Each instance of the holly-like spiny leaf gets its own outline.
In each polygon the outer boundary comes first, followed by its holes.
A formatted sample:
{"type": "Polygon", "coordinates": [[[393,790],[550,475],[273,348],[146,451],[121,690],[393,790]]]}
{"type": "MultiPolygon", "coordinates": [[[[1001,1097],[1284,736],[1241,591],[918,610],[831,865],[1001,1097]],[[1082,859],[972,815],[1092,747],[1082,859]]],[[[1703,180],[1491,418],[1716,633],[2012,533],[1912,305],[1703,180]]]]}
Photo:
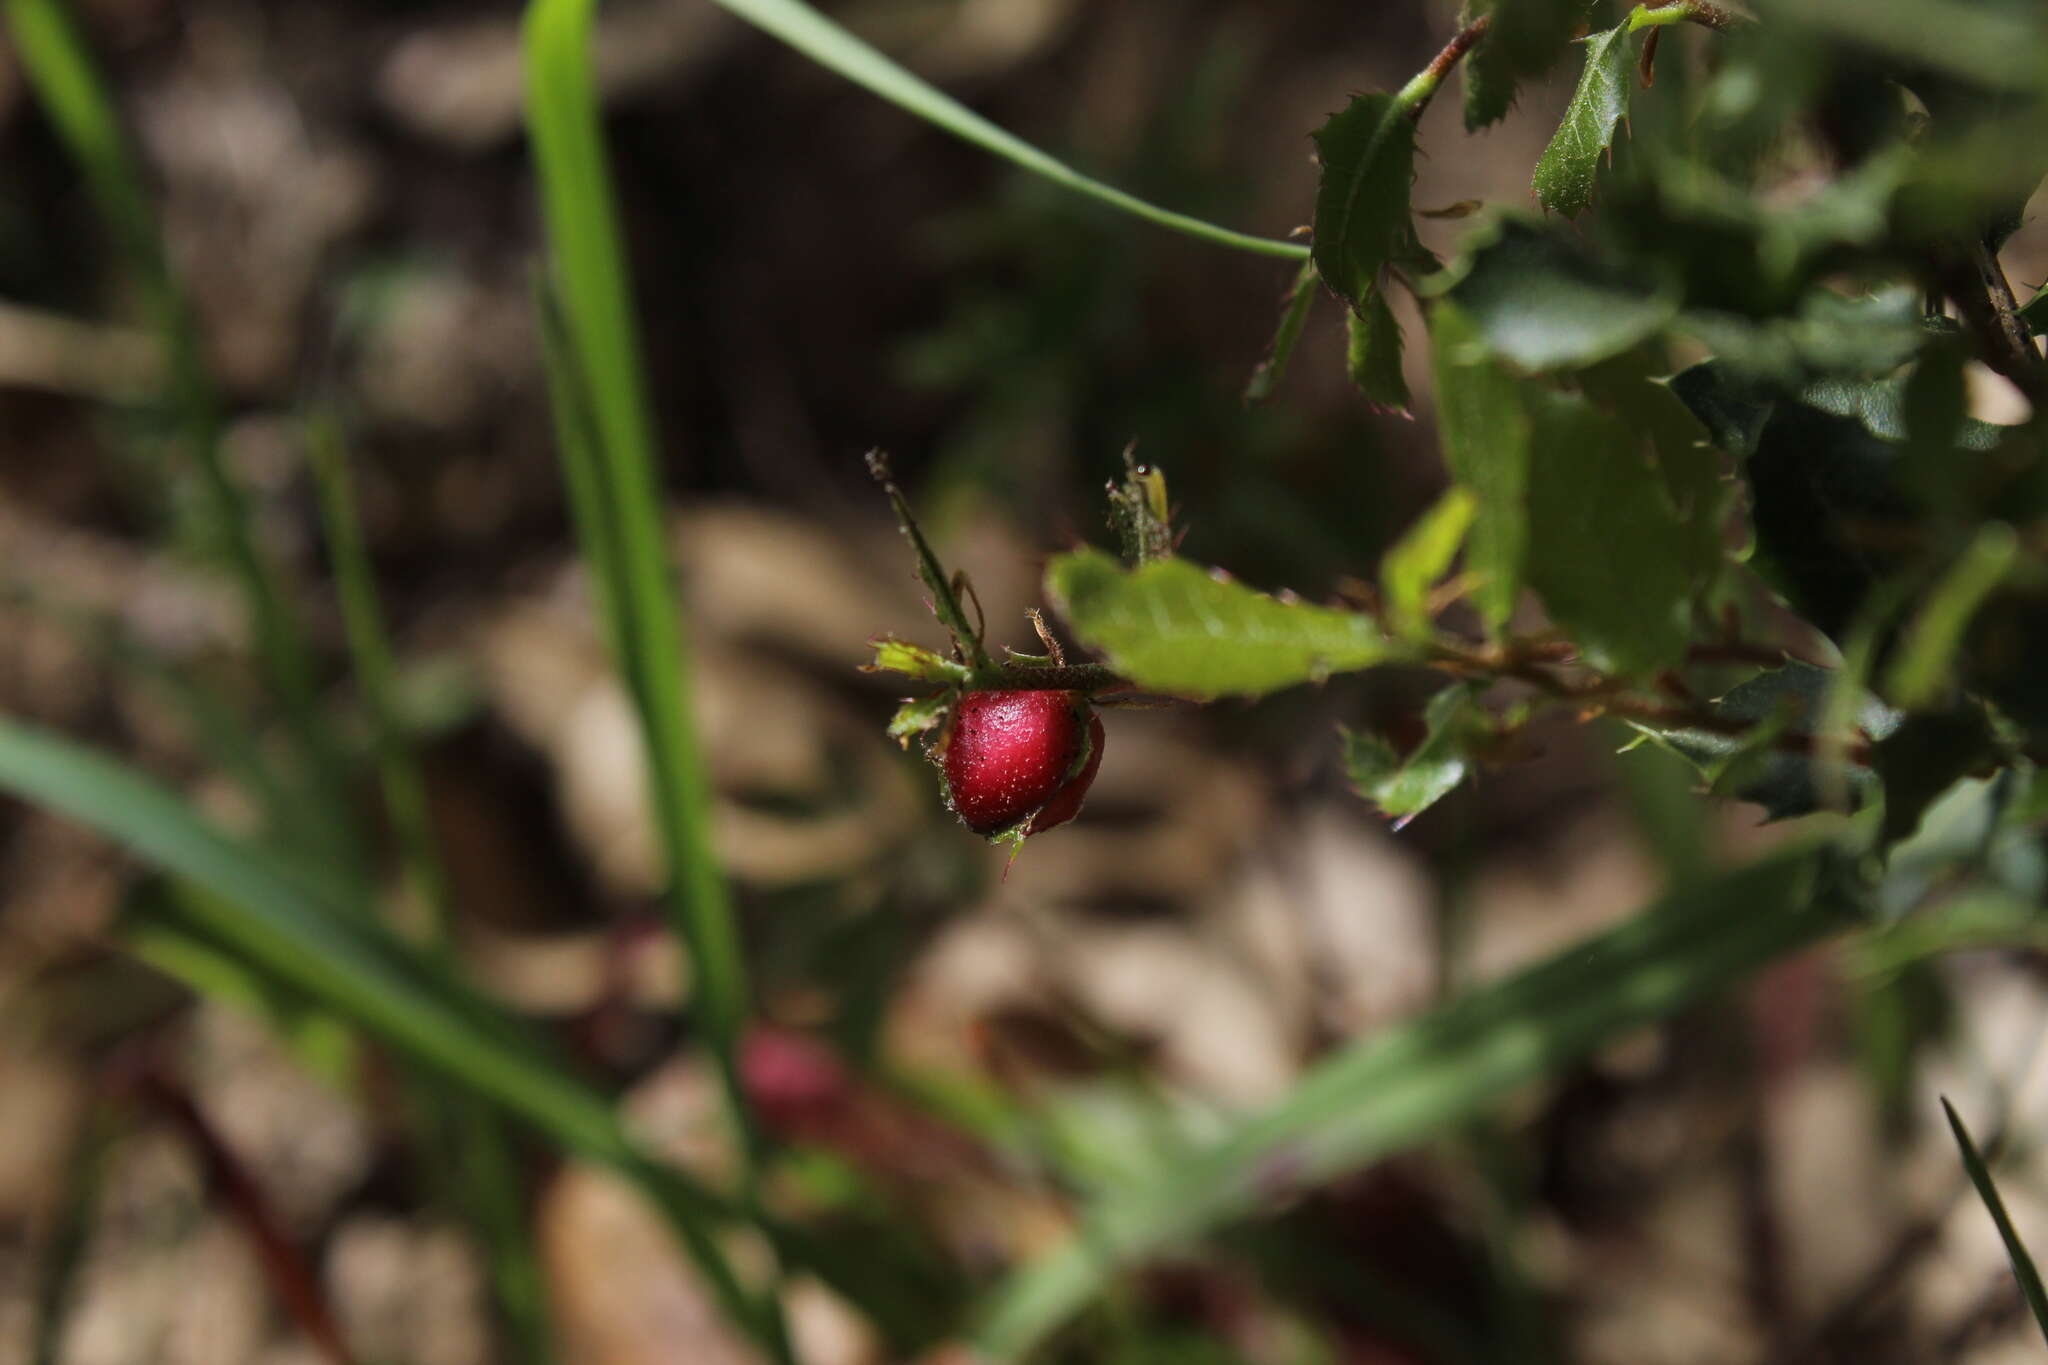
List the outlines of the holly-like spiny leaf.
{"type": "MultiPolygon", "coordinates": [[[[1824,809],[1857,808],[1877,790],[1874,774],[1867,768],[1812,752],[1796,752],[1785,740],[1812,741],[1837,683],[1836,673],[1792,659],[1782,667],[1758,674],[1710,704],[1711,712],[1721,720],[1749,725],[1747,734],[1731,734],[1705,728],[1659,727],[1635,723],[1638,730],[1693,762],[1716,793],[1763,806],[1768,820],[1791,818],[1824,809]]],[[[1855,723],[1862,734],[1880,742],[1899,728],[1902,717],[1867,694],[1856,708],[1855,723]]]]}
{"type": "Polygon", "coordinates": [[[1347,320],[1347,371],[1374,411],[1406,414],[1411,400],[1402,369],[1402,334],[1387,300],[1384,286],[1377,284],[1368,290],[1361,306],[1351,312],[1347,320]]]}
{"type": "Polygon", "coordinates": [[[1360,613],[1274,598],[1177,558],[1160,559],[1128,571],[1109,555],[1088,548],[1059,557],[1047,568],[1046,593],[1083,643],[1100,654],[1119,675],[1152,692],[1204,700],[1229,695],[1254,696],[1387,662],[1414,657],[1411,647],[1389,639],[1372,618],[1360,613]]]}
{"type": "Polygon", "coordinates": [[[1537,164],[1532,184],[1544,207],[1571,218],[1590,206],[1598,165],[1611,147],[1616,125],[1627,115],[1634,73],[1633,50],[1627,23],[1584,39],[1586,59],[1581,78],[1558,129],[1537,164]]]}

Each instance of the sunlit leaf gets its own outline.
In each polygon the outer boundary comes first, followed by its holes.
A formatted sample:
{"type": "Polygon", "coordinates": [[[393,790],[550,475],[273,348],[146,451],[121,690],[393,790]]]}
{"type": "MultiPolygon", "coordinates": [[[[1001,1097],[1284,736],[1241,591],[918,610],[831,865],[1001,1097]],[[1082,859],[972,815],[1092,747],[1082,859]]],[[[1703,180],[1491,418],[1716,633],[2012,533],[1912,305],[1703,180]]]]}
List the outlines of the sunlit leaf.
{"type": "Polygon", "coordinates": [[[1150,691],[1201,699],[1232,695],[1258,695],[1407,656],[1407,647],[1389,640],[1372,618],[1360,613],[1273,598],[1181,559],[1159,560],[1130,571],[1099,550],[1081,550],[1056,558],[1047,570],[1046,591],[1077,636],[1124,677],[1150,691]]]}

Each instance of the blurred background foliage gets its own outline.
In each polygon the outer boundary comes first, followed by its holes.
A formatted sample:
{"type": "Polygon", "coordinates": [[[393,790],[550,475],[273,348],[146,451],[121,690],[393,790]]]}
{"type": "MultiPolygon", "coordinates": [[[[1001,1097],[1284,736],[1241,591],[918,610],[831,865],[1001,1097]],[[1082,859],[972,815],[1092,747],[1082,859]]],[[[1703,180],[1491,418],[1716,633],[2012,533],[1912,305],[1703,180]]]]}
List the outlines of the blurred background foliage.
{"type": "MultiPolygon", "coordinates": [[[[1321,601],[1351,591],[1441,486],[1418,317],[1400,301],[1416,420],[1371,412],[1346,379],[1340,310],[1320,307],[1276,397],[1242,401],[1296,271],[1121,217],[954,142],[699,0],[619,0],[598,18],[596,73],[651,402],[662,519],[680,572],[710,818],[697,830],[731,889],[755,1023],[722,1050],[701,975],[662,928],[674,823],[652,818],[636,720],[654,683],[608,656],[606,595],[579,566],[535,298],[543,242],[517,13],[465,3],[76,0],[72,13],[147,192],[89,180],[20,61],[44,0],[11,0],[0,36],[0,704],[8,759],[70,795],[0,805],[0,1361],[748,1361],[774,1358],[775,1317],[808,1363],[957,1360],[1004,1273],[1067,1243],[1080,1208],[1186,1168],[1188,1207],[1244,1201],[1215,1231],[1102,1283],[1047,1357],[1125,1362],[2008,1361],[2039,1350],[1997,1232],[1970,1196],[1936,1092],[1967,1113],[2022,1234],[2042,1224],[2041,963],[2035,797],[2002,788],[1998,839],[1967,800],[1938,807],[1890,886],[1995,864],[1942,914],[1802,951],[1804,827],[1697,800],[1684,765],[1604,727],[1539,726],[1521,754],[1392,833],[1345,782],[1337,726],[1418,733],[1426,679],[1394,670],[1242,703],[1117,715],[1087,815],[1003,864],[939,807],[928,768],[882,734],[894,691],[853,668],[872,634],[929,635],[909,561],[858,455],[885,447],[950,561],[971,570],[996,638],[1023,645],[1047,555],[1106,535],[1101,492],[1130,442],[1170,471],[1190,559],[1321,601]],[[1284,1146],[1201,1187],[1203,1153],[1325,1057],[1612,927],[1627,958],[1637,910],[1753,860],[1755,896],[1785,898],[1784,958],[1758,979],[1611,1038],[1397,1156],[1337,1173],[1284,1146]],[[720,1109],[718,1054],[730,1052],[762,1139],[750,1162],[720,1109]],[[123,758],[117,771],[30,740],[48,731],[123,758]],[[79,821],[135,830],[146,865],[120,857],[79,821]]],[[[1358,90],[1399,88],[1456,27],[1450,6],[1049,0],[852,0],[831,15],[1007,129],[1151,201],[1277,238],[1309,218],[1318,179],[1307,136],[1358,90]]],[[[1519,204],[1576,79],[1574,57],[1476,137],[1447,97],[1422,119],[1414,205],[1519,204]]],[[[1786,46],[1740,50],[1771,99],[1732,109],[1706,153],[1748,171],[1810,90],[1786,46]]],[[[1621,149],[1615,235],[1681,214],[1621,149]]],[[[1702,279],[1686,303],[1764,317],[1784,298],[1732,298],[1697,219],[1702,279]]],[[[2048,278],[2048,236],[2024,213],[2001,249],[2016,282],[2048,278]]],[[[1658,81],[1683,90],[1711,35],[1673,32],[1658,81]]],[[[2014,422],[2018,396],[1974,377],[1972,413],[2014,422]]],[[[1469,222],[1421,217],[1424,244],[1448,259],[1469,222]]],[[[1366,1142],[1342,1096],[1310,1135],[1366,1142]]],[[[1896,48],[1913,6],[1876,4],[1865,17],[1896,48]]],[[[1657,138],[1677,99],[1636,101],[1641,138],[1657,138]]],[[[1477,1023],[1515,1044],[1515,995],[1477,1023]]]]}

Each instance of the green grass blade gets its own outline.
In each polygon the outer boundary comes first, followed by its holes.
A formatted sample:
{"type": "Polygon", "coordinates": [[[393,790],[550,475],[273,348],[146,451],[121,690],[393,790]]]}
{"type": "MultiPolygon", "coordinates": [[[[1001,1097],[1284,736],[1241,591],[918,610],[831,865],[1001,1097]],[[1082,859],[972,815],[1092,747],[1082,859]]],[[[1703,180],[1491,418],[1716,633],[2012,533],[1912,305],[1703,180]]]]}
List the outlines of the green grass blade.
{"type": "MultiPolygon", "coordinates": [[[[313,658],[298,624],[274,586],[275,579],[252,535],[253,518],[222,457],[220,410],[189,303],[171,273],[139,167],[133,159],[113,103],[62,0],[5,0],[4,12],[24,73],[59,137],[78,166],[97,209],[110,228],[140,287],[152,324],[165,344],[170,370],[170,400],[199,483],[203,520],[199,528],[207,550],[221,560],[240,588],[265,672],[282,700],[309,758],[327,777],[321,800],[345,790],[345,767],[319,719],[313,658]]],[[[328,814],[338,837],[354,838],[345,809],[336,802],[328,814]]]]}
{"type": "Polygon", "coordinates": [[[910,72],[800,0],[716,0],[722,6],[824,66],[899,107],[968,142],[1067,189],[1095,199],[1145,221],[1216,245],[1267,256],[1305,260],[1309,249],[1298,243],[1240,233],[1151,203],[1085,175],[994,124],[910,72]]]}
{"type": "MultiPolygon", "coordinates": [[[[728,887],[710,837],[713,797],[697,731],[683,618],[668,557],[656,448],[589,54],[595,0],[536,0],[527,10],[524,35],[529,121],[547,238],[550,298],[559,312],[543,309],[543,331],[560,340],[549,347],[551,396],[570,407],[556,417],[564,436],[561,452],[577,527],[646,743],[654,817],[668,866],[670,920],[691,954],[695,1015],[710,1043],[741,1152],[743,1205],[761,1223],[757,1170],[762,1147],[739,1076],[737,1054],[750,1009],[746,965],[728,887]]],[[[759,1312],[745,1319],[777,1359],[790,1358],[778,1297],[771,1294],[759,1312]]]]}
{"type": "Polygon", "coordinates": [[[721,1045],[736,1039],[747,1012],[747,985],[726,884],[708,839],[711,795],[697,739],[680,614],[667,557],[653,436],[609,179],[587,57],[592,0],[541,0],[527,13],[530,113],[562,328],[578,378],[586,386],[595,441],[564,448],[572,488],[602,505],[602,544],[585,548],[594,572],[604,578],[629,649],[621,660],[635,691],[648,744],[661,830],[674,878],[677,918],[694,955],[704,1022],[721,1045]]]}
{"type": "Polygon", "coordinates": [[[607,1100],[562,1069],[537,1037],[377,925],[336,905],[274,858],[201,821],[184,798],[119,763],[61,739],[0,719],[0,790],[80,822],[106,835],[145,862],[202,890],[178,901],[195,930],[322,1007],[352,1021],[450,1082],[495,1103],[570,1153],[621,1171],[662,1208],[715,1293],[741,1322],[758,1322],[759,1309],[738,1282],[712,1235],[715,1225],[734,1216],[729,1205],[680,1171],[652,1160],[630,1140],[607,1100]]]}
{"type": "Polygon", "coordinates": [[[1509,979],[1470,994],[1411,1022],[1354,1044],[1313,1069],[1286,1099],[1210,1148],[1141,1184],[1118,1190],[1099,1201],[1070,1245],[1017,1272],[992,1303],[977,1344],[992,1361],[1020,1360],[1104,1290],[1117,1272],[1249,1214],[1291,1191],[1330,1179],[1415,1144],[1475,1115],[1510,1088],[1542,1077],[1619,1033],[1651,1023],[1847,922],[1833,898],[1815,895],[1815,856],[1797,848],[1721,877],[1680,889],[1644,913],[1509,979]]]}
{"type": "Polygon", "coordinates": [[[1990,1215],[2006,1248],[2014,1273],[2030,1310],[2044,1337],[2048,1341],[2048,1293],[2032,1258],[2018,1235],[1988,1167],[1955,1109],[1944,1096],[1942,1100],[1943,1110],[1958,1146],[1966,1172],[1990,1215]]]}

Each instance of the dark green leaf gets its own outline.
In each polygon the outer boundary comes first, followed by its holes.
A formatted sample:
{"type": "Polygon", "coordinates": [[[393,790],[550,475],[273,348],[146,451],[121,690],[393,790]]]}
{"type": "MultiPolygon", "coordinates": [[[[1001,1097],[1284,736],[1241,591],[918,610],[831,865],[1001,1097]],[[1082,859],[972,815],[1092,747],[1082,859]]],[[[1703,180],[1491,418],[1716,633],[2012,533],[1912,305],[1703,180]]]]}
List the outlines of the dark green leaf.
{"type": "Polygon", "coordinates": [[[1314,136],[1322,169],[1314,216],[1313,261],[1325,282],[1355,309],[1363,308],[1383,269],[1415,249],[1411,210],[1415,129],[1411,114],[1387,93],[1370,93],[1356,97],[1346,109],[1331,118],[1314,136]]]}
{"type": "Polygon", "coordinates": [[[1677,313],[1676,297],[1643,281],[1630,278],[1562,234],[1510,216],[1477,229],[1464,245],[1464,256],[1432,288],[1448,288],[1448,296],[1469,316],[1490,349],[1526,372],[1581,367],[1615,356],[1662,330],[1677,313]]]}
{"type": "MultiPolygon", "coordinates": [[[[1744,682],[1710,705],[1716,718],[1749,726],[1748,733],[1737,735],[1707,728],[1636,727],[1695,763],[1716,793],[1764,806],[1768,820],[1790,818],[1820,810],[1858,807],[1873,794],[1873,774],[1858,765],[1779,747],[1780,740],[1799,740],[1801,749],[1810,750],[1838,675],[1797,660],[1744,682]]],[[[1900,716],[1867,695],[1858,706],[1854,722],[1863,733],[1880,740],[1898,728],[1900,716]]]]}
{"type": "Polygon", "coordinates": [[[1955,1109],[1944,1096],[1942,1105],[1970,1179],[1996,1226],[2029,1309],[2044,1339],[2048,1339],[2048,1293],[2033,1260],[2014,1227],[1988,1167],[1955,1109]]]}
{"type": "Polygon", "coordinates": [[[1430,311],[1430,325],[1439,435],[1445,461],[1454,479],[1471,490],[1478,504],[1467,550],[1467,568],[1477,579],[1472,598],[1489,625],[1498,629],[1513,612],[1519,595],[1529,532],[1526,498],[1533,424],[1524,404],[1521,384],[1492,358],[1477,328],[1456,304],[1440,299],[1430,311]]]}
{"type": "Polygon", "coordinates": [[[1461,684],[1445,689],[1432,698],[1424,714],[1425,738],[1415,750],[1403,756],[1375,735],[1344,732],[1346,770],[1354,789],[1388,816],[1404,823],[1454,790],[1468,772],[1471,749],[1490,734],[1474,687],[1461,684]]]}
{"type": "Polygon", "coordinates": [[[1389,641],[1372,618],[1355,612],[1275,599],[1183,560],[1164,558],[1130,571],[1099,550],[1083,550],[1056,558],[1047,570],[1046,592],[1082,642],[1102,654],[1118,674],[1151,691],[1199,699],[1265,693],[1408,656],[1408,647],[1389,641]]]}
{"type": "Polygon", "coordinates": [[[1883,783],[1885,802],[1881,841],[1885,848],[1914,834],[1929,806],[1960,779],[1982,775],[1997,762],[1998,745],[1982,709],[1973,707],[1952,712],[1910,715],[1873,747],[1871,759],[1874,771],[1883,783]]]}
{"type": "Polygon", "coordinates": [[[1494,0],[1480,11],[1490,16],[1489,32],[1464,60],[1464,115],[1467,131],[1474,131],[1498,121],[1511,109],[1522,81],[1542,76],[1568,52],[1575,28],[1587,7],[1583,0],[1494,0]]]}
{"type": "Polygon", "coordinates": [[[1722,568],[1727,554],[1723,530],[1735,486],[1724,474],[1722,454],[1709,442],[1706,427],[1674,392],[1670,381],[1657,377],[1647,353],[1639,351],[1585,370],[1578,377],[1582,391],[1647,438],[1670,500],[1685,528],[1690,562],[1709,588],[1722,568]]]}
{"type": "Polygon", "coordinates": [[[1528,543],[1526,573],[1552,618],[1570,634],[1597,668],[1628,674],[1650,673],[1681,661],[1690,638],[1690,605],[1704,580],[1692,538],[1631,425],[1579,398],[1538,391],[1529,394],[1535,419],[1528,484],[1528,543]]]}
{"type": "Polygon", "coordinates": [[[1884,376],[1908,360],[1926,339],[1915,290],[1897,287],[1876,295],[1851,299],[1824,288],[1803,299],[1797,314],[1760,320],[1704,309],[1689,310],[1679,318],[1676,330],[1694,338],[1713,351],[1718,362],[1794,389],[1823,376],[1858,378],[1884,376]]]}
{"type": "Polygon", "coordinates": [[[1583,74],[1557,131],[1537,164],[1532,184],[1545,208],[1573,217],[1590,205],[1599,161],[1611,147],[1615,126],[1627,115],[1632,84],[1634,46],[1624,24],[1585,39],[1586,59],[1583,74]]]}
{"type": "Polygon", "coordinates": [[[1347,317],[1347,371],[1374,411],[1406,413],[1410,397],[1402,369],[1402,334],[1381,286],[1370,287],[1360,307],[1347,317]]]}

